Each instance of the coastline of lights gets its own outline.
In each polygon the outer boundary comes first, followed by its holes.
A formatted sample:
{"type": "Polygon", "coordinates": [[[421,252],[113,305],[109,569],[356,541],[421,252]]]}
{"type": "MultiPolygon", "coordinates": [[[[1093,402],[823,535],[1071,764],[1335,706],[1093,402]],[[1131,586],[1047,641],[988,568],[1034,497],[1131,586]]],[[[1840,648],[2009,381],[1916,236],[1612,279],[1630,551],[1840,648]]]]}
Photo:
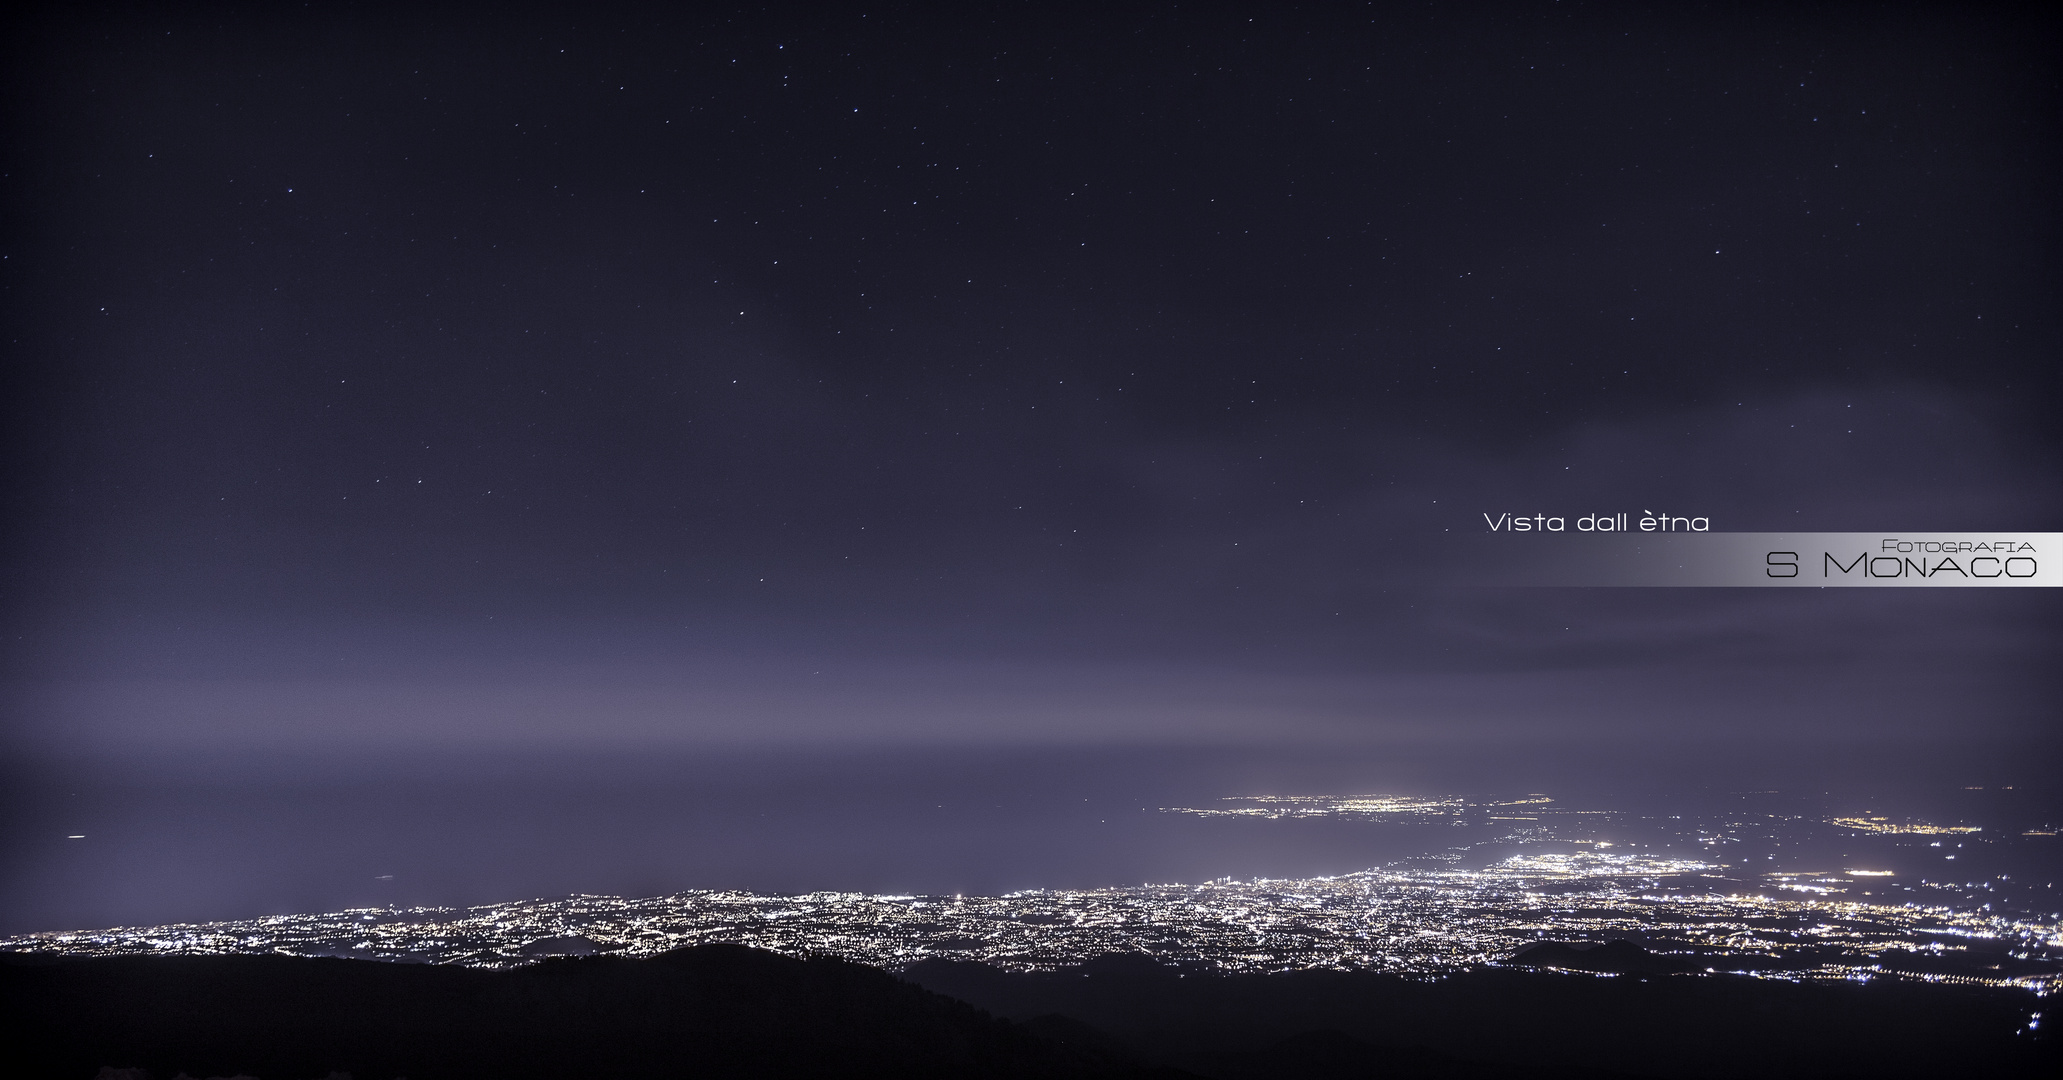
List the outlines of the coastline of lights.
{"type": "Polygon", "coordinates": [[[979,961],[1010,970],[1050,970],[1109,953],[1131,953],[1228,974],[1320,969],[1437,975],[1495,962],[1534,941],[1630,939],[1702,971],[1796,980],[1886,977],[2024,988],[2044,995],[2063,983],[2063,925],[1940,906],[1769,897],[1710,891],[1712,864],[1690,859],[1580,851],[1518,854],[1483,869],[1441,867],[1383,868],[1338,877],[1024,892],[988,897],[870,895],[826,892],[781,897],[731,891],[693,891],[646,899],[582,896],[464,908],[373,909],[158,927],[43,933],[0,940],[0,950],[59,955],[230,954],[279,953],[508,968],[553,955],[605,952],[637,957],[695,944],[727,942],[792,954],[826,954],[894,970],[931,958],[979,961]],[[1973,944],[2011,959],[1984,971],[1927,970],[1970,955],[1973,944]]]}

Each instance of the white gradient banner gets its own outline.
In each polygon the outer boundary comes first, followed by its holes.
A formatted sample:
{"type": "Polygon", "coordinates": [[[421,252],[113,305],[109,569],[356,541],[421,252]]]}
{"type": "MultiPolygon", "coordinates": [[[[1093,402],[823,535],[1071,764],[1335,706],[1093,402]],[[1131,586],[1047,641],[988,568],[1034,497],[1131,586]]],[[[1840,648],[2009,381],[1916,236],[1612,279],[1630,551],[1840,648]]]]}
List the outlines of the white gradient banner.
{"type": "Polygon", "coordinates": [[[2049,561],[2063,550],[2063,532],[1883,532],[1684,532],[1660,534],[1598,533],[1503,533],[1472,538],[1480,584],[1568,586],[1849,588],[2044,587],[2063,582],[2063,563],[2049,561]]]}

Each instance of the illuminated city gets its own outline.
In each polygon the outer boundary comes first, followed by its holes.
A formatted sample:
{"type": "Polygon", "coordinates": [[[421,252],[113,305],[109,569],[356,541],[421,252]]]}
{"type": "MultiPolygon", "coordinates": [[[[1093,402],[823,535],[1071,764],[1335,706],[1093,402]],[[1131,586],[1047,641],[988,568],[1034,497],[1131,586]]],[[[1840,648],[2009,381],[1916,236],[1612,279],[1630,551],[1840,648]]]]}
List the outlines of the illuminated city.
{"type": "Polygon", "coordinates": [[[1890,868],[1899,861],[1956,859],[1912,836],[1978,837],[1981,827],[1914,825],[1860,830],[1877,848],[1828,862],[1816,845],[1885,819],[1742,813],[1719,818],[1645,817],[1566,807],[1544,794],[1521,798],[1269,796],[1228,799],[1229,809],[1167,808],[1166,812],[1211,817],[1444,816],[1506,828],[1494,838],[1339,876],[1016,892],[1000,896],[869,895],[837,891],[785,896],[698,890],[645,899],[581,896],[457,908],[372,909],[199,924],[26,935],[0,942],[1,949],[70,955],[277,953],[505,967],[563,954],[647,955],[692,944],[730,941],[789,954],[829,954],[894,970],[928,959],[975,960],[1011,970],[1045,970],[1112,953],[1140,954],[1193,969],[1243,973],[1333,968],[1433,975],[1501,961],[1531,942],[1630,940],[1666,958],[1685,973],[1736,973],[1788,980],[1898,978],[2022,988],[2047,995],[2063,975],[2063,918],[2032,908],[2010,872],[1958,879],[1890,868]],[[1778,859],[1757,844],[1789,848],[1825,866],[1758,868],[1778,859]]]}

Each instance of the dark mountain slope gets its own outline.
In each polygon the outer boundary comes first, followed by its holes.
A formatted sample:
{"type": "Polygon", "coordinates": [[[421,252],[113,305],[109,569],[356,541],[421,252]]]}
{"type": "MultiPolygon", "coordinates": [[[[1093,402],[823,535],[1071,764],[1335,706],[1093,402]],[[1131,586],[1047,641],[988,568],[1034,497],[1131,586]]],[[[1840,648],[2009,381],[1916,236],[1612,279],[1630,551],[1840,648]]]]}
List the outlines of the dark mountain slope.
{"type": "MultiPolygon", "coordinates": [[[[1009,1018],[1065,1015],[1101,1031],[1140,1057],[1226,1080],[1282,1075],[1319,1077],[1642,1076],[1677,1078],[2026,1076],[2063,1074],[2058,1040],[2027,1024],[2045,1001],[2025,991],[1877,980],[1866,985],[1681,974],[1589,974],[1521,969],[1481,969],[1433,978],[1325,971],[1235,977],[1186,972],[1140,957],[1113,957],[1046,973],[1011,973],[973,962],[926,961],[903,973],[912,981],[1009,1018]]],[[[1672,962],[1629,946],[1594,959],[1637,966],[1672,962]]]]}
{"type": "Polygon", "coordinates": [[[643,960],[602,957],[564,958],[510,971],[275,956],[157,957],[53,960],[0,957],[0,1014],[10,1074],[88,1080],[103,1066],[147,1068],[160,1077],[247,1074],[267,1080],[305,1080],[343,1070],[362,1080],[469,1078],[710,1076],[1085,1077],[1137,1075],[1127,1063],[1082,1040],[1064,1044],[868,967],[830,959],[799,960],[734,946],[702,946],[643,960]]]}
{"type": "MultiPolygon", "coordinates": [[[[2023,992],[1909,984],[1835,985],[1681,975],[1596,975],[1488,969],[1429,980],[1337,972],[1229,977],[1174,970],[1140,957],[1112,957],[1052,973],[1014,974],[972,963],[926,962],[902,978],[832,959],[799,960],[732,946],[699,946],[648,959],[565,957],[510,971],[273,956],[52,959],[0,954],[0,1075],[89,1080],[104,1066],[147,1069],[163,1080],[178,1074],[308,1080],[346,1071],[359,1080],[706,1077],[1210,1077],[1219,1080],[1308,1080],[1667,1077],[2046,1075],[2058,1072],[2057,1043],[2026,1025],[2039,1000],[2023,992]]],[[[1621,950],[1592,959],[1644,966],[1644,956],[1621,950]]]]}

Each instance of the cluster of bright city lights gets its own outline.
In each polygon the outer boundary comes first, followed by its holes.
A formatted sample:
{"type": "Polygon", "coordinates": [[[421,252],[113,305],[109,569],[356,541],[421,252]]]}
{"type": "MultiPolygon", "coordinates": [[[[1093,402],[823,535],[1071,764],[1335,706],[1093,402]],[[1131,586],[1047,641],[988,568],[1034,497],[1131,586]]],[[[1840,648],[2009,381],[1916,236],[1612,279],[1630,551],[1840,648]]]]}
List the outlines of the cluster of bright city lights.
{"type": "Polygon", "coordinates": [[[698,943],[735,942],[791,954],[833,955],[894,970],[936,958],[977,961],[1012,970],[1049,970],[1111,953],[1145,955],[1198,970],[1253,972],[1324,969],[1434,974],[1504,961],[1532,942],[1631,940],[1685,973],[1735,973],[1796,980],[1892,977],[2049,991],[2063,983],[2063,922],[2053,884],[2053,828],[1989,833],[1975,824],[1938,825],[1869,814],[1838,816],[1797,805],[1767,803],[1777,792],[1743,792],[1724,814],[1641,816],[1571,807],[1539,794],[1515,798],[1259,795],[1224,800],[1226,807],[1166,807],[1170,814],[1284,820],[1335,817],[1432,830],[1467,842],[1367,871],[1333,877],[1238,880],[974,896],[897,896],[823,892],[794,897],[700,890],[646,899],[582,896],[458,909],[386,908],[187,925],[36,934],[0,941],[0,950],[71,955],[281,953],[502,967],[568,954],[646,955],[698,943]]]}
{"type": "Polygon", "coordinates": [[[1220,800],[1230,806],[1162,808],[1167,812],[1202,817],[1256,817],[1269,819],[1335,817],[1376,819],[1416,815],[1439,815],[1461,818],[1474,810],[1489,820],[1535,820],[1527,816],[1514,816],[1514,811],[1536,810],[1555,801],[1550,796],[1536,794],[1509,800],[1477,802],[1454,796],[1429,798],[1385,795],[1338,796],[1334,795],[1263,795],[1230,797],[1220,800]]]}
{"type": "Polygon", "coordinates": [[[1860,817],[1853,816],[1831,818],[1829,824],[1865,832],[1907,835],[1960,835],[1980,833],[1983,828],[1972,826],[1946,826],[1917,822],[1893,822],[1884,817],[1860,817]]]}
{"type": "Polygon", "coordinates": [[[1521,836],[1517,853],[1472,869],[1464,850],[1339,877],[1027,892],[991,897],[812,894],[791,897],[703,890],[647,899],[583,896],[455,909],[377,909],[135,929],[40,934],[0,941],[0,949],[72,955],[286,953],[500,967],[529,963],[543,956],[605,952],[637,957],[704,942],[738,943],[795,955],[832,955],[891,969],[938,958],[979,961],[1013,970],[1045,970],[1112,953],[1142,954],[1203,970],[1246,972],[1325,969],[1433,974],[1501,961],[1532,941],[1631,939],[1691,971],[1802,979],[1897,977],[2049,991],[2063,974],[2063,925],[1950,906],[1834,899],[1831,895],[1880,871],[1774,875],[1779,887],[1802,891],[1798,898],[1744,893],[1712,861],[1521,836]]]}

